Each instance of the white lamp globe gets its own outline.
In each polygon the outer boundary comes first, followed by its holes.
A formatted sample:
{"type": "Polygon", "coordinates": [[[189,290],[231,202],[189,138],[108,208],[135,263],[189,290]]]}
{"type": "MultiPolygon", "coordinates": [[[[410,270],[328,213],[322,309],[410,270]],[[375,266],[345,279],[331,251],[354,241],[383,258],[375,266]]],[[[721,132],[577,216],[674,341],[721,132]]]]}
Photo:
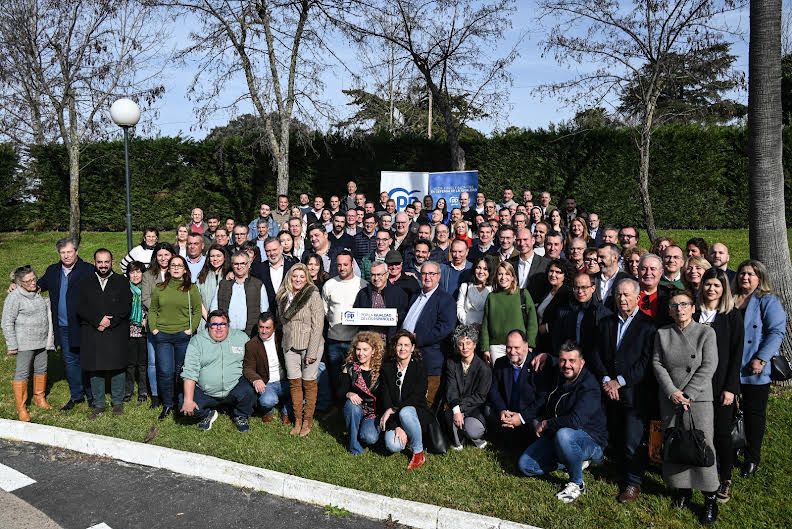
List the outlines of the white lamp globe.
{"type": "Polygon", "coordinates": [[[115,124],[121,127],[130,127],[137,124],[141,115],[139,106],[133,101],[127,98],[121,98],[113,103],[110,110],[111,118],[115,124]]]}

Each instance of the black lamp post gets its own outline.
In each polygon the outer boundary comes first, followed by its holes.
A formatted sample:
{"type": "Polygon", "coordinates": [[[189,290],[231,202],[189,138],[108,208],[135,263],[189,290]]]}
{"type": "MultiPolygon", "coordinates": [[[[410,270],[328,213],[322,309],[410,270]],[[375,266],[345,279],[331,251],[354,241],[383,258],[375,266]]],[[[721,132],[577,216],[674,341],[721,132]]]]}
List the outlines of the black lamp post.
{"type": "Polygon", "coordinates": [[[126,210],[127,232],[127,239],[128,251],[132,250],[132,230],[131,207],[131,189],[128,150],[129,138],[129,128],[135,126],[138,122],[140,118],[140,108],[135,102],[127,98],[122,98],[113,103],[110,110],[111,117],[114,123],[122,128],[124,133],[125,169],[126,193],[126,210]]]}

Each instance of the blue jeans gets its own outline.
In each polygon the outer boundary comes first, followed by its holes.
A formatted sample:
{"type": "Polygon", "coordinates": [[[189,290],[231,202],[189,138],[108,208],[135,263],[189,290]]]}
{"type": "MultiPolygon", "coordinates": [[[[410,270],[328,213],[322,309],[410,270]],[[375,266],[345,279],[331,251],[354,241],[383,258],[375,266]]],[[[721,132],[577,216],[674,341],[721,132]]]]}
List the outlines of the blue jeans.
{"type": "MultiPolygon", "coordinates": [[[[216,408],[222,405],[228,405],[233,407],[233,417],[249,417],[252,413],[256,399],[256,395],[255,391],[249,382],[241,376],[234,388],[223,398],[219,398],[208,395],[196,384],[193,399],[199,408],[194,411],[194,417],[199,420],[208,416],[216,408]]],[[[184,398],[182,393],[178,399],[180,409],[182,407],[184,398]]]]}
{"type": "Polygon", "coordinates": [[[160,331],[153,338],[156,350],[156,376],[159,393],[163,406],[173,407],[176,400],[176,396],[181,394],[180,376],[190,336],[184,332],[172,333],[167,333],[160,331]]]}
{"type": "Polygon", "coordinates": [[[70,399],[74,401],[87,397],[89,401],[92,401],[91,387],[89,374],[85,372],[81,369],[80,356],[80,348],[71,348],[68,327],[58,327],[58,329],[65,369],[65,373],[70,390],[70,399]]]}
{"type": "Polygon", "coordinates": [[[343,413],[347,430],[349,436],[348,451],[355,456],[363,453],[363,447],[361,443],[371,446],[376,443],[379,437],[379,432],[377,428],[376,419],[364,419],[362,406],[353,404],[348,398],[343,409],[343,413]]]}
{"type": "MultiPolygon", "coordinates": [[[[400,409],[398,413],[399,421],[401,427],[407,435],[408,441],[411,445],[413,453],[418,453],[423,451],[422,435],[422,429],[415,407],[409,406],[400,409]]],[[[385,434],[385,443],[388,450],[393,453],[403,451],[406,446],[402,444],[396,435],[394,430],[388,430],[385,434]]]]}
{"type": "Polygon", "coordinates": [[[528,447],[518,460],[518,467],[526,476],[540,476],[564,467],[570,475],[570,481],[583,486],[583,476],[582,463],[587,460],[600,461],[603,457],[603,450],[585,431],[569,428],[561,428],[553,435],[545,435],[541,437],[528,447]]]}
{"type": "Polygon", "coordinates": [[[157,374],[156,369],[156,358],[154,340],[154,336],[149,332],[146,339],[148,359],[147,371],[147,375],[151,396],[158,396],[157,374]]]}
{"type": "Polygon", "coordinates": [[[118,406],[123,404],[126,376],[125,369],[119,370],[96,371],[91,373],[90,380],[94,406],[98,410],[104,410],[106,406],[105,394],[106,384],[106,379],[109,375],[111,383],[111,400],[112,406],[118,406]]]}
{"type": "Polygon", "coordinates": [[[329,409],[335,401],[334,392],[346,354],[348,353],[351,342],[343,342],[328,340],[327,343],[326,353],[323,357],[320,366],[320,373],[318,379],[317,409],[323,411],[329,409]]]}
{"type": "Polygon", "coordinates": [[[282,413],[288,413],[288,404],[290,401],[290,388],[287,381],[285,379],[267,383],[264,392],[257,394],[258,405],[262,408],[265,414],[269,413],[277,406],[279,402],[283,404],[281,408],[282,413]]]}

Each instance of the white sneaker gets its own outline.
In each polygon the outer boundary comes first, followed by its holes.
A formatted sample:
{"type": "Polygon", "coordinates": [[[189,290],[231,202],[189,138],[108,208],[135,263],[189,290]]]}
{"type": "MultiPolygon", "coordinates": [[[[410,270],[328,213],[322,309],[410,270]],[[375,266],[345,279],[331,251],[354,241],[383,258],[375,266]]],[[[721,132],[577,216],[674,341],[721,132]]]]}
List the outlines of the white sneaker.
{"type": "Polygon", "coordinates": [[[479,449],[484,449],[488,446],[488,442],[485,440],[478,439],[480,440],[476,440],[472,443],[479,449]]]}
{"type": "Polygon", "coordinates": [[[456,445],[458,444],[451,444],[451,448],[456,451],[462,451],[464,447],[462,444],[456,445]]]}
{"type": "Polygon", "coordinates": [[[584,470],[588,468],[590,466],[591,462],[590,460],[584,460],[582,464],[582,470],[584,470]]]}
{"type": "Polygon", "coordinates": [[[563,489],[556,494],[556,496],[561,502],[566,503],[570,503],[576,500],[579,496],[585,492],[585,485],[580,486],[573,482],[569,482],[563,489]]]}

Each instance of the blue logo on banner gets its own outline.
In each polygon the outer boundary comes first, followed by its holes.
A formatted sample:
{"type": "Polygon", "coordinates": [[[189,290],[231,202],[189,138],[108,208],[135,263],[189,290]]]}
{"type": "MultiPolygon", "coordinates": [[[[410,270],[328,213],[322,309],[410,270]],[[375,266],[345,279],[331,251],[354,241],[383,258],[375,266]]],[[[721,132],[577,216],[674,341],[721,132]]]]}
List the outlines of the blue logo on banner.
{"type": "Polygon", "coordinates": [[[412,201],[416,199],[421,200],[421,195],[420,197],[421,190],[417,189],[410,191],[404,188],[394,188],[389,193],[389,198],[394,199],[396,203],[396,207],[397,211],[402,211],[407,205],[412,203],[412,201]]]}

